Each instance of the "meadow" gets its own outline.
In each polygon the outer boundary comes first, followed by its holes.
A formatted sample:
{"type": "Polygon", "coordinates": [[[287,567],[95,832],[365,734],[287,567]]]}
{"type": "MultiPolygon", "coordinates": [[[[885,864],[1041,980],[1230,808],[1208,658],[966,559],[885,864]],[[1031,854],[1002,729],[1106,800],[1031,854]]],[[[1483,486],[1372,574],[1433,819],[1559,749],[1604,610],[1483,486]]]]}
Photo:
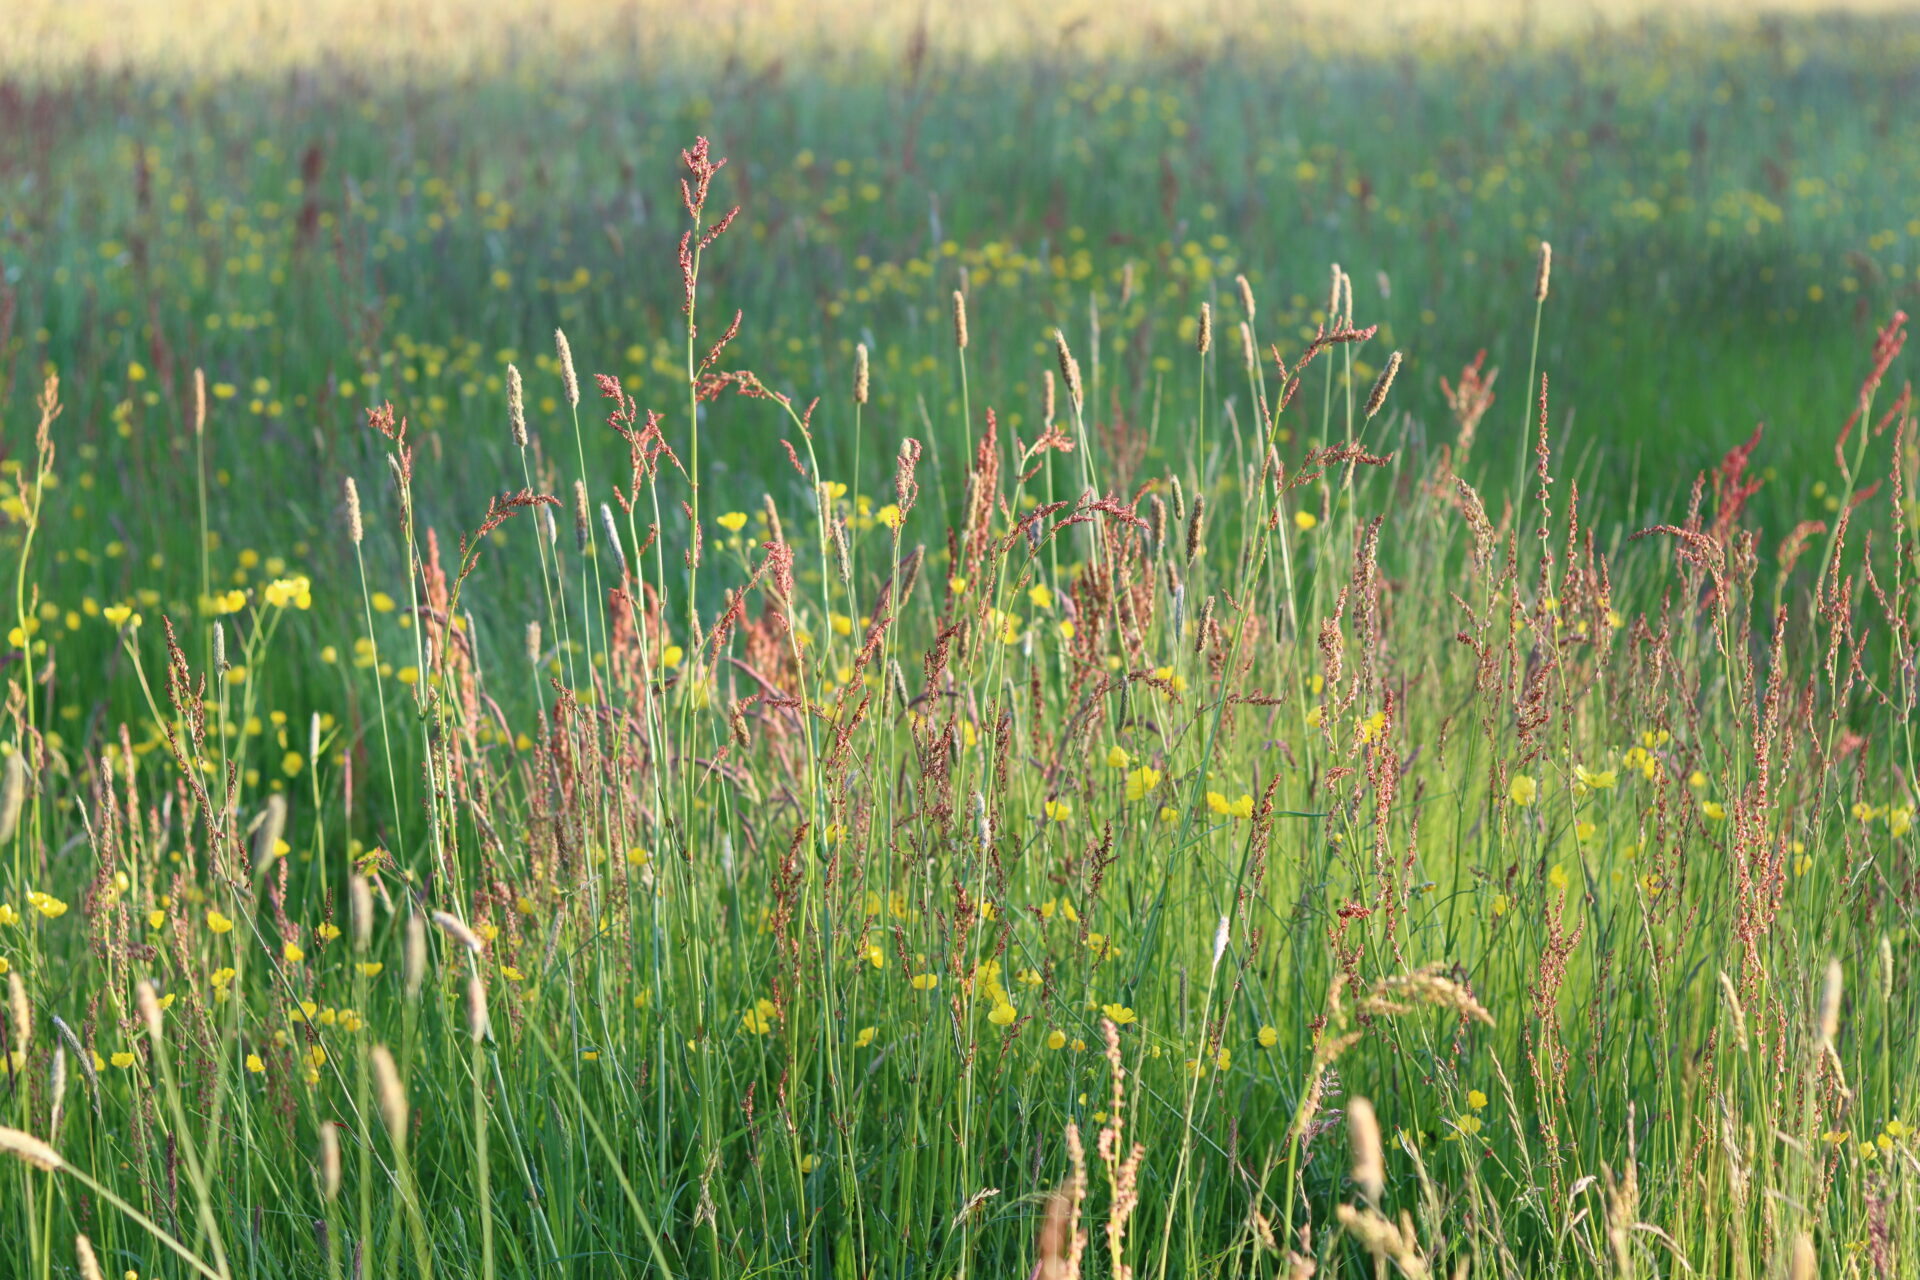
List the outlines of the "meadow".
{"type": "Polygon", "coordinates": [[[537,20],[479,3],[162,6],[30,2],[0,38],[0,558],[12,585],[0,758],[0,1277],[477,1276],[871,1277],[1902,1276],[1920,1272],[1914,738],[1920,447],[1903,349],[1920,266],[1920,18],[1890,6],[1828,12],[1425,4],[1355,21],[1326,6],[1163,0],[1079,13],[1010,0],[970,8],[562,2],[537,20]]]}

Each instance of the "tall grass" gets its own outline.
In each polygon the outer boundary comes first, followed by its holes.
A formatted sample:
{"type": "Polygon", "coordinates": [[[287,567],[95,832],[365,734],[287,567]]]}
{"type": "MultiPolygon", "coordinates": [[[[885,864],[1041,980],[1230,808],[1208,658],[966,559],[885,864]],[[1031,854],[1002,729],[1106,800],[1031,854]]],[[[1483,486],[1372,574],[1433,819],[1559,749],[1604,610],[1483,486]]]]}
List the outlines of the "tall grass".
{"type": "MultiPolygon", "coordinates": [[[[83,1232],[107,1273],[239,1275],[1421,1275],[1784,1274],[1810,1251],[1822,1273],[1894,1276],[1920,1267],[1914,1105],[1912,652],[1915,434],[1897,314],[1847,363],[1856,393],[1833,406],[1839,516],[1778,541],[1752,515],[1765,439],[1732,449],[1677,508],[1643,524],[1565,476],[1578,442],[1542,380],[1517,388],[1536,445],[1524,505],[1487,503],[1468,447],[1494,375],[1469,368],[1451,432],[1395,411],[1409,377],[1347,284],[1310,334],[1280,333],[1237,373],[1206,371],[1189,450],[1171,405],[1152,450],[1073,353],[1102,351],[1092,323],[1056,329],[1062,401],[1029,431],[1008,427],[1009,395],[960,361],[913,428],[865,421],[893,476],[833,472],[820,443],[853,429],[880,366],[805,389],[755,373],[751,325],[718,323],[707,263],[759,251],[705,204],[735,195],[704,139],[683,153],[682,379],[654,412],[612,375],[582,404],[569,346],[482,437],[446,453],[412,429],[404,394],[373,407],[325,487],[356,492],[326,537],[363,578],[241,562],[206,612],[123,591],[77,628],[116,636],[105,672],[69,675],[46,545],[86,546],[47,506],[66,476],[60,381],[44,379],[34,446],[7,472],[17,600],[0,944],[16,993],[6,1035],[0,1203],[13,1272],[52,1275],[83,1232]],[[301,688],[304,725],[261,692],[327,644],[336,687],[301,688]],[[777,450],[752,457],[712,426],[720,406],[760,414],[777,450]],[[97,699],[90,724],[49,731],[72,679],[97,699]],[[584,440],[608,432],[627,446],[625,468],[596,468],[584,440]],[[497,496],[474,506],[433,490],[453,470],[497,496]],[[320,632],[330,592],[358,633],[320,632]]],[[[210,429],[151,446],[218,465],[247,443],[210,429]]],[[[1254,324],[1251,286],[1209,319],[1254,324]]]]}

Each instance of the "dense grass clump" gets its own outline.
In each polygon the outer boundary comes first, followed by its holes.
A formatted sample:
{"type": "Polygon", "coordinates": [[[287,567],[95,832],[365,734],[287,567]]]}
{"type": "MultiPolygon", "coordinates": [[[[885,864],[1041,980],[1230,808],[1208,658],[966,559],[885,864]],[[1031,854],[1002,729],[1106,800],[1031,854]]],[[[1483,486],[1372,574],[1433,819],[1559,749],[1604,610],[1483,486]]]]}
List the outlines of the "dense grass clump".
{"type": "MultiPolygon", "coordinates": [[[[874,196],[862,160],[726,163],[704,136],[673,153],[679,184],[559,142],[530,158],[381,90],[293,161],[281,117],[307,89],[32,79],[7,111],[70,92],[83,109],[38,133],[83,202],[16,205],[34,273],[7,279],[8,439],[0,548],[14,583],[1,785],[0,1274],[713,1276],[1906,1275],[1920,1267],[1914,992],[1915,421],[1893,262],[1834,280],[1819,231],[1731,196],[1727,167],[1698,160],[1645,211],[1597,212],[1602,184],[1520,177],[1576,119],[1487,122],[1529,159],[1491,180],[1466,114],[1385,169],[1350,170],[1346,148],[1230,122],[1257,84],[1114,55],[1065,82],[1006,65],[745,96],[742,131],[812,137],[792,107],[935,100],[958,84],[1033,82],[957,114],[873,122],[874,196]],[[1325,197],[1326,247],[1354,235],[1380,273],[1254,265],[1233,247],[1273,209],[1281,157],[1288,201],[1325,197]],[[1028,156],[929,209],[848,212],[993,166],[978,143],[1043,103],[1099,101],[1047,164],[1028,156]],[[1572,238],[1510,222],[1461,270],[1445,207],[1500,206],[1508,181],[1558,205],[1572,238]],[[1633,223],[1667,220],[1670,284],[1625,280],[1633,223]],[[1743,405],[1769,377],[1797,398],[1790,429],[1754,432],[1743,405]],[[1072,177],[1078,141],[1119,159],[1109,209],[1072,177]],[[1590,419],[1637,397],[1721,411],[1612,427],[1590,419]],[[373,126],[401,117],[435,140],[417,172],[373,126]],[[1652,475],[1634,440],[1662,453],[1721,441],[1707,465],[1652,475]],[[1777,324],[1804,335],[1791,370],[1750,349],[1777,324]],[[220,141],[248,106],[274,124],[246,154],[220,141]],[[1752,295],[1681,300],[1722,267],[1752,295]],[[613,266],[544,274],[589,239],[613,266]],[[131,103],[161,143],[113,141],[131,103]]],[[[1766,34],[1683,58],[1644,32],[1598,51],[1511,54],[1521,84],[1606,65],[1679,68],[1679,88],[1832,103],[1877,82],[1874,56],[1786,75],[1766,34]]],[[[1354,59],[1346,69],[1424,104],[1454,100],[1440,70],[1354,59]]],[[[1854,166],[1833,220],[1879,220],[1896,182],[1854,166]]],[[[1569,172],[1638,173],[1644,149],[1598,143],[1569,172]]],[[[1910,163],[1887,130],[1824,152],[1910,163]]]]}

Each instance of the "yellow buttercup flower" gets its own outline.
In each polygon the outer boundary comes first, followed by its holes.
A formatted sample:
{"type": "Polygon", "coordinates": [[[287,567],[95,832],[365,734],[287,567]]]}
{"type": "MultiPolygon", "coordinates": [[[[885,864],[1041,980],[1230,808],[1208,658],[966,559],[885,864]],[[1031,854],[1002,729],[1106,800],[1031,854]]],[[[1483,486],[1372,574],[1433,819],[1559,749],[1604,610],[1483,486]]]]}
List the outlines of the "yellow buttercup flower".
{"type": "Polygon", "coordinates": [[[1509,790],[1509,798],[1513,804],[1522,807],[1532,806],[1538,798],[1538,785],[1535,779],[1526,774],[1517,774],[1512,778],[1509,790]]]}

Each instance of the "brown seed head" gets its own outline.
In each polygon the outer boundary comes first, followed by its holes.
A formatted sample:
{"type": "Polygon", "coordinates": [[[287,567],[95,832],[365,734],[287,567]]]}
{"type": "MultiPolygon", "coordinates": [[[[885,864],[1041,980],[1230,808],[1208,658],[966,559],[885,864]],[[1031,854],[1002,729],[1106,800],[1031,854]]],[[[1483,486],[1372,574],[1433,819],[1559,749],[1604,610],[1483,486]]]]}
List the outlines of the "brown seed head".
{"type": "Polygon", "coordinates": [[[574,505],[575,527],[577,549],[584,553],[589,544],[591,536],[590,517],[590,504],[584,480],[578,478],[574,483],[574,505]]]}
{"type": "Polygon", "coordinates": [[[859,405],[868,404],[870,392],[869,353],[865,343],[856,346],[855,374],[853,394],[855,403],[859,405]]]}
{"type": "Polygon", "coordinates": [[[1069,398],[1077,412],[1084,403],[1079,365],[1070,350],[1063,332],[1056,328],[1055,335],[1057,359],[1069,398]]]}
{"type": "Polygon", "coordinates": [[[1056,418],[1056,385],[1054,372],[1050,369],[1043,371],[1042,381],[1043,385],[1043,403],[1042,428],[1050,428],[1056,418]]]}
{"type": "Polygon", "coordinates": [[[1210,349],[1212,340],[1212,321],[1210,304],[1203,302],[1200,307],[1196,343],[1196,351],[1202,356],[1206,355],[1210,349]]]}
{"type": "Polygon", "coordinates": [[[968,348],[969,342],[966,301],[963,293],[957,289],[952,293],[953,318],[956,346],[959,350],[964,351],[968,348]]]}
{"type": "Polygon", "coordinates": [[[1369,419],[1377,413],[1384,403],[1402,362],[1402,353],[1395,351],[1391,355],[1375,382],[1366,404],[1364,416],[1369,419]]]}
{"type": "Polygon", "coordinates": [[[1255,319],[1256,313],[1255,299],[1249,282],[1244,274],[1236,275],[1236,283],[1245,319],[1250,323],[1255,319]]]}
{"type": "Polygon", "coordinates": [[[1191,514],[1187,524],[1185,550],[1186,561],[1190,564],[1199,552],[1204,532],[1205,499],[1203,495],[1196,494],[1193,500],[1191,514]]]}

